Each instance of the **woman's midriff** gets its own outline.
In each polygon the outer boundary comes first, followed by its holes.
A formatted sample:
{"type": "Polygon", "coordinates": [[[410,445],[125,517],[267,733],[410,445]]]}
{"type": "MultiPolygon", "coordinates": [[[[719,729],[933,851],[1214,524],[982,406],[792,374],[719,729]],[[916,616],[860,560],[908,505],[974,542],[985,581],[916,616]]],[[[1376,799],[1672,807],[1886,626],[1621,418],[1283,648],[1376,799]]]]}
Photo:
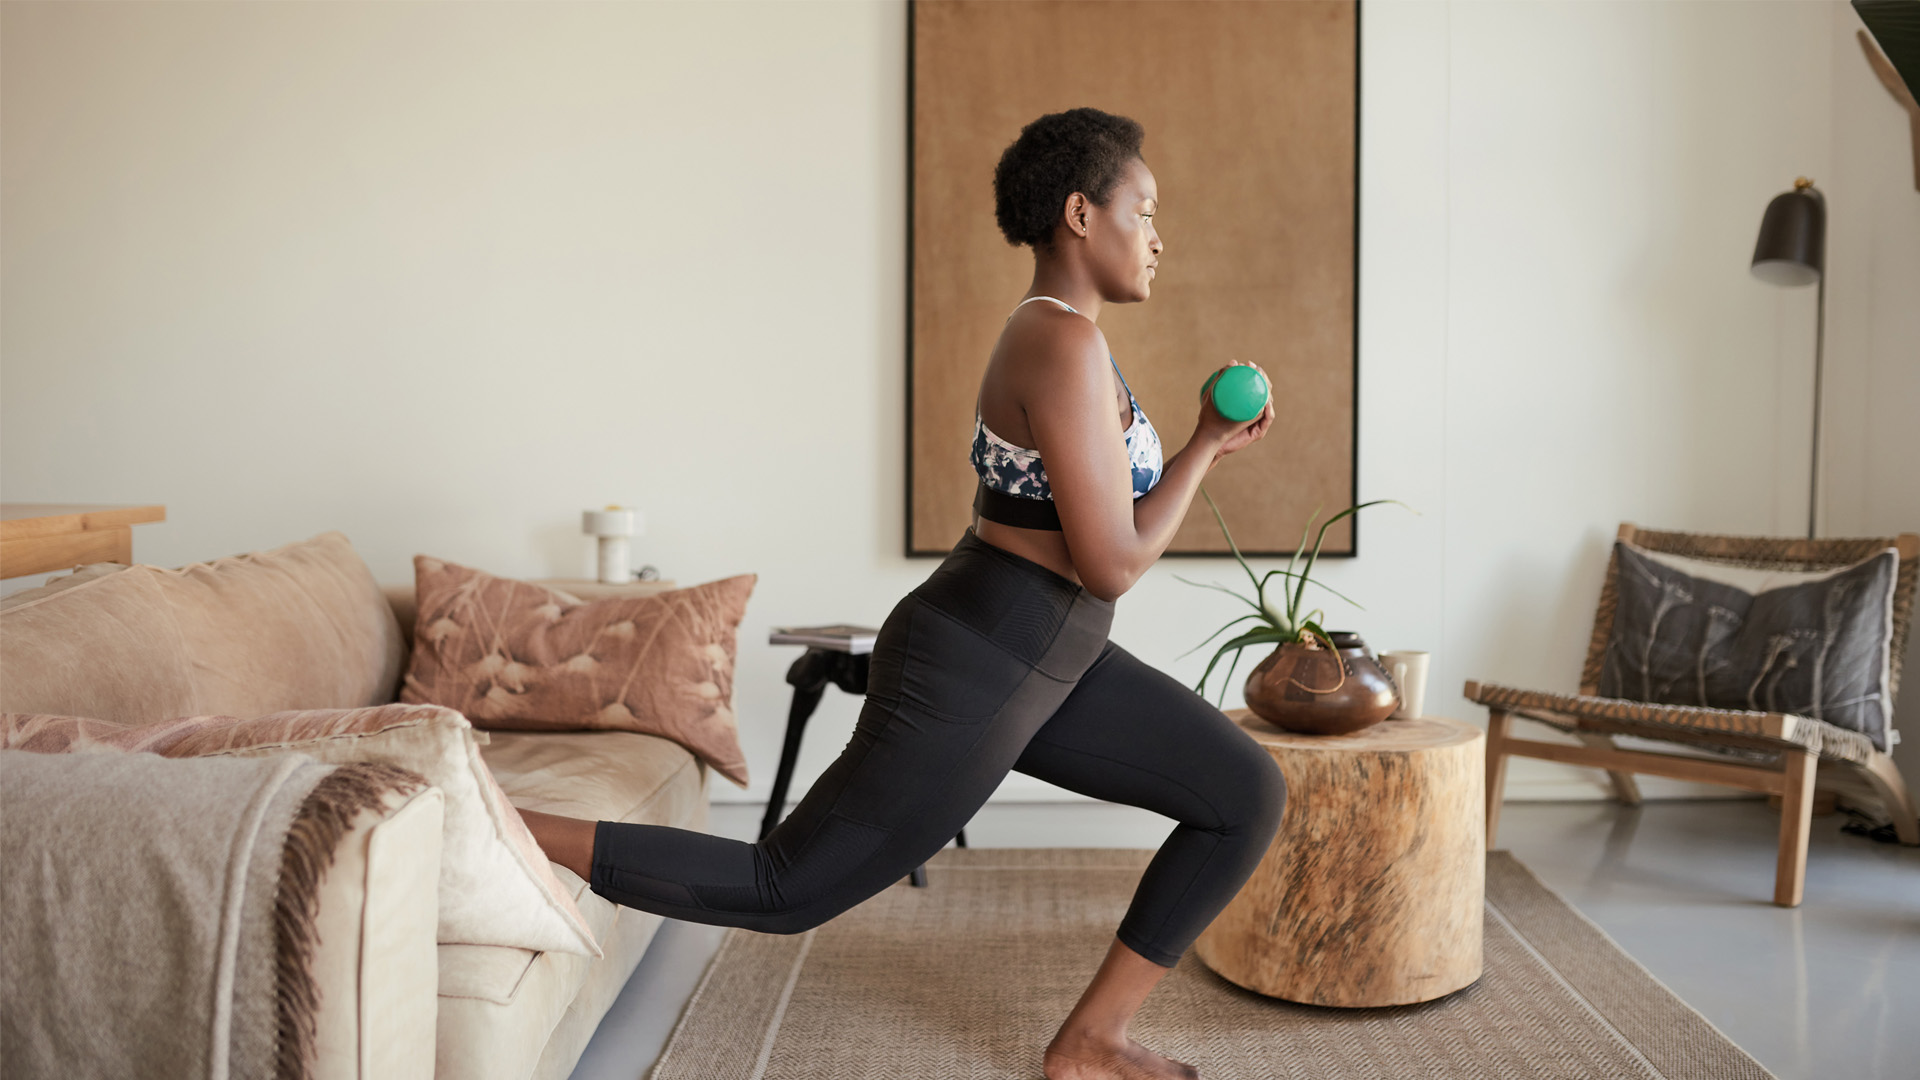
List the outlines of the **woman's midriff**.
{"type": "Polygon", "coordinates": [[[1003,550],[1035,562],[1077,584],[1081,584],[1062,533],[1058,531],[1029,529],[1008,525],[998,522],[981,519],[974,524],[974,531],[981,540],[1003,550]]]}

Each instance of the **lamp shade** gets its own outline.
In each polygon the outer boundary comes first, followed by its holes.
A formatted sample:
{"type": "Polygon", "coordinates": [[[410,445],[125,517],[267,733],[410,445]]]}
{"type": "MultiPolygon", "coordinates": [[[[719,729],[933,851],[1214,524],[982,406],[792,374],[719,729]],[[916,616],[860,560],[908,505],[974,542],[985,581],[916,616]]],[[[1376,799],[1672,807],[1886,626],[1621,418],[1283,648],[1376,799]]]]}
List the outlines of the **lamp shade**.
{"type": "Polygon", "coordinates": [[[1777,195],[1766,208],[1751,264],[1752,273],[1761,280],[1775,285],[1800,286],[1816,283],[1824,271],[1825,199],[1811,181],[1800,178],[1793,191],[1777,195]]]}

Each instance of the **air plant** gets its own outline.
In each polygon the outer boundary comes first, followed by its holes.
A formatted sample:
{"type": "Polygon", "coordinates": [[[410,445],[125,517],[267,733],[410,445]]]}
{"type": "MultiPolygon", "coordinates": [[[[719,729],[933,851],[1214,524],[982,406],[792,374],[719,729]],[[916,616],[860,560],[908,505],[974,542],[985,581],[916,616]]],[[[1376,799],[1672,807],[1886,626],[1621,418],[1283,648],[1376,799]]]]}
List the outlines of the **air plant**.
{"type": "Polygon", "coordinates": [[[1257,575],[1238,549],[1216,503],[1202,485],[1200,490],[1216,519],[1236,561],[1247,574],[1255,592],[1252,598],[1219,584],[1195,582],[1175,576],[1185,583],[1223,592],[1249,605],[1254,611],[1231,620],[1188,652],[1195,651],[1243,623],[1257,624],[1222,643],[1215,652],[1194,689],[1204,695],[1206,683],[1220,660],[1229,653],[1234,654],[1221,686],[1220,699],[1222,703],[1243,649],[1256,645],[1300,643],[1316,649],[1322,641],[1331,649],[1330,635],[1321,625],[1325,618],[1323,609],[1303,610],[1305,589],[1310,583],[1363,611],[1363,606],[1321,582],[1310,578],[1328,528],[1366,508],[1387,503],[1406,506],[1397,500],[1385,499],[1365,502],[1340,511],[1321,524],[1303,566],[1299,560],[1320,509],[1308,518],[1298,549],[1290,556],[1286,567],[1269,570],[1265,575],[1257,575]],[[1269,599],[1269,585],[1280,592],[1279,604],[1269,599]],[[1271,584],[1275,575],[1284,579],[1276,585],[1271,584]]]}

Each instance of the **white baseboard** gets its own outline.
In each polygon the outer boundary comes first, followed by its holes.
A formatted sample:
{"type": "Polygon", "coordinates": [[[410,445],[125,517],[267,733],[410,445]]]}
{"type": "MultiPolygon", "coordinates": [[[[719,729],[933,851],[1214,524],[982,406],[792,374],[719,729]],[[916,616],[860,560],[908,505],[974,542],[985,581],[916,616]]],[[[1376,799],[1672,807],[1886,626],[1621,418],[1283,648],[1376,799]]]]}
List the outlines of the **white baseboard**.
{"type": "MultiPolygon", "coordinates": [[[[1505,799],[1518,802],[1606,801],[1614,797],[1604,771],[1530,759],[1510,759],[1505,799]]],[[[989,803],[1094,803],[1093,799],[1020,774],[1012,774],[989,799],[989,803]]],[[[1643,775],[1637,779],[1644,798],[1651,800],[1678,799],[1732,799],[1757,797],[1750,793],[1736,789],[1643,775]]],[[[732,789],[714,795],[711,802],[765,805],[767,793],[732,789]]]]}
{"type": "MultiPolygon", "coordinates": [[[[1526,802],[1605,801],[1613,798],[1610,782],[1602,770],[1527,758],[1509,758],[1505,795],[1507,801],[1526,802]]],[[[1017,772],[1008,775],[988,801],[992,803],[1090,803],[1098,801],[1017,772]]],[[[1686,799],[1737,799],[1758,797],[1740,789],[1640,775],[1637,780],[1644,798],[1651,800],[1686,799]]],[[[1514,733],[1529,738],[1578,745],[1572,737],[1552,727],[1521,719],[1514,733]]],[[[713,803],[745,803],[765,805],[769,790],[728,790],[711,798],[713,803]]],[[[1621,737],[1622,748],[1688,753],[1685,746],[1621,737]]],[[[797,779],[790,797],[797,800],[806,789],[797,779]]]]}

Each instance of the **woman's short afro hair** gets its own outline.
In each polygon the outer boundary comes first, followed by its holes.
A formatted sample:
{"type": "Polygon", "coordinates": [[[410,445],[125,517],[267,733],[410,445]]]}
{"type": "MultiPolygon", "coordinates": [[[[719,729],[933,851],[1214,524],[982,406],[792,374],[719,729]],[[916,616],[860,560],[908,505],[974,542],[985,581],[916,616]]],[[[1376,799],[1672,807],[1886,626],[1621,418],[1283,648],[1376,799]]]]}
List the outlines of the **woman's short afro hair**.
{"type": "Polygon", "coordinates": [[[1140,157],[1144,133],[1140,124],[1128,118],[1085,107],[1041,116],[1024,127],[1015,141],[1004,151],[994,171],[995,214],[998,225],[1010,244],[1047,249],[1068,196],[1077,190],[1098,205],[1105,205],[1130,160],[1140,157]]]}

